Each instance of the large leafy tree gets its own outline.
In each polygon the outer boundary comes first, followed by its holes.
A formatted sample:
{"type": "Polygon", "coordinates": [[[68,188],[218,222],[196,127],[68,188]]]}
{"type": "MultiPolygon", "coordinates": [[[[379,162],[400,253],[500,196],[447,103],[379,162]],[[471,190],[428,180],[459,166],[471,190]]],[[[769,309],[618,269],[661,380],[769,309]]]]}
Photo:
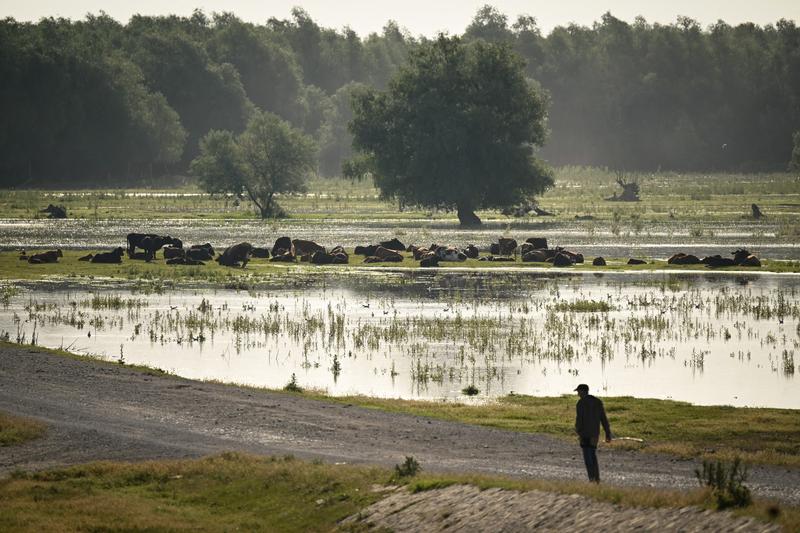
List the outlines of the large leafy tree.
{"type": "Polygon", "coordinates": [[[355,94],[353,100],[354,118],[351,124],[355,147],[363,156],[348,166],[348,174],[370,171],[384,198],[397,198],[406,203],[443,208],[456,208],[461,225],[481,224],[475,209],[509,206],[541,192],[552,184],[551,170],[534,157],[534,147],[545,142],[546,97],[523,74],[524,63],[508,46],[478,41],[468,45],[456,37],[441,37],[411,53],[408,63],[392,80],[386,93],[367,89],[355,94]]]}
{"type": "Polygon", "coordinates": [[[191,162],[191,171],[209,193],[231,193],[249,198],[256,207],[262,218],[282,216],[283,212],[275,199],[275,194],[305,191],[306,178],[315,169],[316,147],[313,140],[277,116],[267,112],[256,112],[250,120],[245,131],[237,137],[228,131],[211,131],[200,140],[200,155],[191,162]]]}

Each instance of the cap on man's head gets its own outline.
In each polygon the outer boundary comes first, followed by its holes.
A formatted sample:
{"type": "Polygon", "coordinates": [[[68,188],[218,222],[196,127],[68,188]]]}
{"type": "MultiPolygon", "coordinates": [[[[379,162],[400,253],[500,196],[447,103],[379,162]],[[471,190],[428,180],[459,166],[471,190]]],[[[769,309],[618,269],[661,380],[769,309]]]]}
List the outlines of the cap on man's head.
{"type": "Polygon", "coordinates": [[[589,390],[589,386],[586,384],[580,384],[573,390],[576,391],[584,391],[588,392],[589,390]]]}

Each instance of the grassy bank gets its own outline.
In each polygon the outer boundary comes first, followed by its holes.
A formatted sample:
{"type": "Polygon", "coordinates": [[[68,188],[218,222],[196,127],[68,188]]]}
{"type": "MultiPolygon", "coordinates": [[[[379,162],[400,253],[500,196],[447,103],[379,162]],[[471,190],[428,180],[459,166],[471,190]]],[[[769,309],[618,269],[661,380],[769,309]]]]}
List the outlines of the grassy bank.
{"type": "MultiPolygon", "coordinates": [[[[103,462],[38,473],[17,473],[0,482],[0,497],[4,512],[0,513],[0,528],[4,531],[87,530],[182,530],[205,531],[237,530],[256,531],[331,531],[345,517],[353,515],[380,498],[389,490],[423,491],[459,483],[468,483],[483,488],[495,487],[524,491],[535,489],[567,494],[579,494],[598,500],[628,506],[655,507],[712,506],[710,495],[701,489],[684,492],[626,488],[575,482],[540,481],[466,475],[422,475],[398,480],[386,469],[347,465],[334,465],[302,461],[289,457],[257,457],[233,452],[197,460],[120,463],[103,462]],[[405,485],[395,489],[397,482],[405,485]]],[[[779,521],[788,531],[800,524],[798,512],[795,508],[782,508],[779,521]]],[[[740,512],[767,520],[769,504],[757,502],[740,512]]]]}
{"type": "MultiPolygon", "coordinates": [[[[202,266],[187,266],[167,265],[162,258],[149,262],[124,259],[122,264],[95,264],[78,260],[87,251],[65,250],[58,263],[33,265],[18,259],[18,253],[14,251],[0,252],[0,279],[11,280],[37,280],[62,278],[91,280],[95,278],[108,278],[134,281],[144,283],[156,281],[167,282],[204,282],[226,287],[243,287],[276,277],[323,272],[346,272],[354,267],[376,269],[419,268],[419,263],[407,254],[402,263],[363,263],[363,257],[351,255],[349,265],[319,266],[303,263],[272,263],[264,259],[252,259],[244,269],[224,267],[211,260],[202,266]]],[[[593,267],[590,261],[568,268],[576,272],[660,271],[679,272],[717,272],[722,271],[795,273],[800,271],[800,261],[776,261],[764,260],[761,268],[730,267],[711,270],[702,265],[668,265],[662,260],[652,261],[645,265],[626,265],[627,258],[609,259],[606,267],[593,267]]],[[[472,259],[457,263],[441,263],[441,268],[453,271],[457,269],[501,269],[511,267],[547,271],[556,268],[547,263],[524,263],[519,258],[514,262],[495,262],[472,259]]]]}
{"type": "MultiPolygon", "coordinates": [[[[731,459],[738,455],[746,462],[800,467],[800,417],[797,410],[716,406],[697,406],[682,402],[624,397],[603,398],[613,432],[616,436],[642,438],[644,443],[623,440],[612,442],[609,446],[630,448],[653,453],[667,453],[686,458],[731,459]]],[[[485,405],[467,405],[449,402],[435,402],[372,398],[362,396],[325,398],[329,400],[393,412],[436,418],[515,431],[550,434],[566,440],[574,440],[575,397],[535,397],[514,395],[504,397],[485,405]]]]}
{"type": "Polygon", "coordinates": [[[16,445],[41,437],[46,432],[46,426],[40,422],[30,419],[13,416],[0,411],[0,447],[16,445]]]}

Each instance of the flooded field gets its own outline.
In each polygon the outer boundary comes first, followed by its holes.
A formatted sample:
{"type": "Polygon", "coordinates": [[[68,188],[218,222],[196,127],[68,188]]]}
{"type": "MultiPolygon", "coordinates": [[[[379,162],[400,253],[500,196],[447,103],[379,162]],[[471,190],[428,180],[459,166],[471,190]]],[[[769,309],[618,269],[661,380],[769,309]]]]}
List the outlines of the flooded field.
{"type": "Polygon", "coordinates": [[[552,246],[563,246],[583,253],[588,256],[623,257],[635,256],[665,259],[677,251],[705,255],[721,254],[727,256],[735,249],[743,247],[765,259],[800,260],[800,242],[795,236],[783,234],[777,226],[758,222],[710,222],[702,224],[678,224],[674,222],[653,222],[641,227],[617,227],[607,221],[541,221],[487,222],[479,229],[460,229],[456,221],[387,218],[371,220],[341,220],[285,219],[280,221],[171,219],[159,220],[92,220],[84,219],[46,220],[0,219],[0,249],[34,248],[105,249],[125,245],[125,236],[130,232],[168,234],[189,243],[210,242],[219,248],[245,240],[259,246],[270,245],[281,235],[314,240],[328,247],[340,245],[347,247],[378,242],[396,236],[406,244],[428,245],[432,242],[462,246],[471,243],[485,249],[500,236],[510,236],[522,241],[531,236],[546,237],[552,246]]]}
{"type": "Polygon", "coordinates": [[[322,389],[333,395],[352,394],[409,398],[463,398],[463,388],[474,384],[482,398],[514,393],[548,396],[570,393],[578,382],[588,382],[600,395],[666,398],[705,404],[800,408],[800,370],[795,362],[800,353],[800,276],[789,275],[597,273],[593,274],[409,272],[314,283],[299,290],[278,286],[250,291],[179,289],[157,294],[79,286],[52,288],[41,284],[5,286],[0,311],[0,333],[5,339],[92,354],[109,360],[148,365],[188,377],[281,388],[294,377],[301,387],[322,389]]]}

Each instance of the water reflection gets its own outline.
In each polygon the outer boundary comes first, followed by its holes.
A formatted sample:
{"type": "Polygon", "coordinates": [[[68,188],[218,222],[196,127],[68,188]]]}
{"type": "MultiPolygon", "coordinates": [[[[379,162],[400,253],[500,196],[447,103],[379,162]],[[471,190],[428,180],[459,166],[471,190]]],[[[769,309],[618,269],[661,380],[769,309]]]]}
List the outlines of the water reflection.
{"type": "Polygon", "coordinates": [[[800,408],[796,360],[800,342],[800,281],[793,275],[656,274],[532,272],[428,272],[410,271],[317,279],[291,288],[277,284],[249,292],[211,289],[174,290],[158,295],[109,288],[92,292],[80,286],[53,289],[34,283],[11,295],[0,313],[0,333],[13,341],[30,342],[161,368],[184,376],[278,388],[288,383],[294,373],[301,387],[324,389],[330,393],[412,398],[453,398],[466,386],[474,384],[485,398],[514,392],[549,396],[569,393],[577,382],[587,382],[606,395],[669,398],[699,403],[800,408]]]}

